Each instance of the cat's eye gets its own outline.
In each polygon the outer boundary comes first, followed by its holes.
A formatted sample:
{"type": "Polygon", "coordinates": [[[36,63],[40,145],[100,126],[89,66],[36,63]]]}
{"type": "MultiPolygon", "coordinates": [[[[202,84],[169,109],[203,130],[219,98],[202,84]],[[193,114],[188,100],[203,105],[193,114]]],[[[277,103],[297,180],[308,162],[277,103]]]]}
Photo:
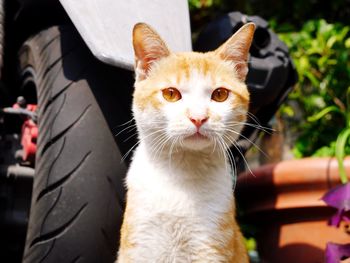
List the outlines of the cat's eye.
{"type": "Polygon", "coordinates": [[[217,102],[223,102],[228,99],[229,94],[229,90],[228,90],[224,88],[218,88],[214,90],[211,96],[211,99],[217,102]]]}
{"type": "Polygon", "coordinates": [[[165,99],[170,102],[175,102],[181,99],[182,97],[180,91],[175,88],[167,88],[162,90],[162,94],[165,99]]]}

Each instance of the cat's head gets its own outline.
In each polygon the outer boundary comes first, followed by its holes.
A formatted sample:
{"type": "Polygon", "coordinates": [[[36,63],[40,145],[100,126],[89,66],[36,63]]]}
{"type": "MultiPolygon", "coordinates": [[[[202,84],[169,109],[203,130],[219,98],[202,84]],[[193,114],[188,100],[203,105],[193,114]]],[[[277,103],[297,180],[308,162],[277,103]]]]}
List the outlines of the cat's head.
{"type": "Polygon", "coordinates": [[[244,26],[215,51],[204,53],[191,52],[187,53],[172,53],[162,39],[152,28],[145,24],[140,23],[134,26],[133,35],[133,43],[136,61],[135,65],[136,77],[133,105],[133,113],[138,126],[141,140],[146,140],[156,148],[160,149],[170,147],[181,147],[192,150],[221,149],[231,146],[238,137],[246,119],[249,101],[249,93],[244,82],[248,71],[247,61],[255,27],[254,23],[249,23],[244,26]]]}

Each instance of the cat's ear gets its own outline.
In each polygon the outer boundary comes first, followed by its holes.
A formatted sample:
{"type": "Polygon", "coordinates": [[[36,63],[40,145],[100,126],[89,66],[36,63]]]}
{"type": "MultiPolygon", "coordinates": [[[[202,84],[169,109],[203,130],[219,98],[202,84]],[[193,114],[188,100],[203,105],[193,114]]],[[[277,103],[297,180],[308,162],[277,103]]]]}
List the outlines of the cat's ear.
{"type": "Polygon", "coordinates": [[[221,59],[233,62],[237,73],[238,78],[242,81],[245,81],[246,76],[248,72],[248,66],[247,64],[249,52],[250,47],[252,42],[255,29],[255,23],[248,23],[243,25],[239,30],[215,51],[215,54],[219,55],[221,59]]]}
{"type": "Polygon", "coordinates": [[[154,30],[148,25],[144,23],[139,23],[134,26],[133,33],[133,44],[135,55],[135,63],[136,79],[139,80],[145,79],[153,63],[164,57],[169,56],[170,52],[164,41],[161,38],[155,30],[154,30]]]}

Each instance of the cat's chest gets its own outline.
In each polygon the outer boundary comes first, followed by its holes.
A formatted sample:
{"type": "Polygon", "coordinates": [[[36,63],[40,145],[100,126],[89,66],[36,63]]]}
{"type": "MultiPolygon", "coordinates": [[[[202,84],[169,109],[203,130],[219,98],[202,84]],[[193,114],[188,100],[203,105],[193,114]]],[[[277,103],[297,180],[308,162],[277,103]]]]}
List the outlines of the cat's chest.
{"type": "Polygon", "coordinates": [[[216,215],[227,210],[233,195],[231,177],[225,167],[204,167],[198,175],[198,164],[194,163],[187,167],[175,167],[183,165],[181,161],[177,163],[175,161],[163,163],[155,163],[150,160],[141,146],[136,151],[135,157],[132,163],[127,176],[128,198],[128,203],[135,205],[135,212],[141,216],[149,214],[153,216],[157,214],[166,214],[190,217],[194,215],[198,215],[205,218],[209,217],[213,218],[216,215]]]}
{"type": "Polygon", "coordinates": [[[215,245],[220,236],[216,226],[212,222],[196,217],[179,216],[160,213],[142,219],[136,226],[134,230],[135,237],[134,242],[138,249],[133,252],[136,259],[146,262],[220,262],[220,255],[216,254],[215,245]]]}
{"type": "Polygon", "coordinates": [[[231,178],[224,169],[213,169],[209,167],[203,170],[203,174],[194,174],[195,164],[190,170],[182,169],[178,170],[167,167],[168,163],[164,165],[157,163],[148,162],[141,152],[137,152],[127,176],[128,196],[124,225],[123,226],[128,246],[132,247],[130,256],[138,262],[142,259],[146,262],[226,262],[217,251],[217,245],[218,239],[225,243],[220,225],[224,214],[232,208],[233,198],[231,178]]]}

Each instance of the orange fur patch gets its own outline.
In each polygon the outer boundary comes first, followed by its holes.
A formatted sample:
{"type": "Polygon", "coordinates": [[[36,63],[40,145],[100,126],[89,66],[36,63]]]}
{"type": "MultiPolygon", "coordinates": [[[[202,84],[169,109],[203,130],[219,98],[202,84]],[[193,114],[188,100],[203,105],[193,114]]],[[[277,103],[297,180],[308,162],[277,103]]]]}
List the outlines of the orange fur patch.
{"type": "Polygon", "coordinates": [[[222,242],[215,244],[212,248],[219,252],[218,253],[226,258],[225,262],[232,263],[247,263],[249,262],[246,249],[245,249],[243,237],[241,233],[238,225],[235,218],[235,211],[234,202],[233,199],[229,210],[223,214],[218,228],[222,238],[222,242]]]}
{"type": "Polygon", "coordinates": [[[119,255],[122,255],[123,257],[124,262],[131,262],[131,261],[128,257],[126,252],[131,249],[135,247],[137,245],[134,243],[130,241],[133,230],[133,226],[128,222],[130,222],[130,218],[132,214],[130,207],[127,205],[124,213],[123,224],[122,222],[121,233],[120,244],[119,255]]]}

